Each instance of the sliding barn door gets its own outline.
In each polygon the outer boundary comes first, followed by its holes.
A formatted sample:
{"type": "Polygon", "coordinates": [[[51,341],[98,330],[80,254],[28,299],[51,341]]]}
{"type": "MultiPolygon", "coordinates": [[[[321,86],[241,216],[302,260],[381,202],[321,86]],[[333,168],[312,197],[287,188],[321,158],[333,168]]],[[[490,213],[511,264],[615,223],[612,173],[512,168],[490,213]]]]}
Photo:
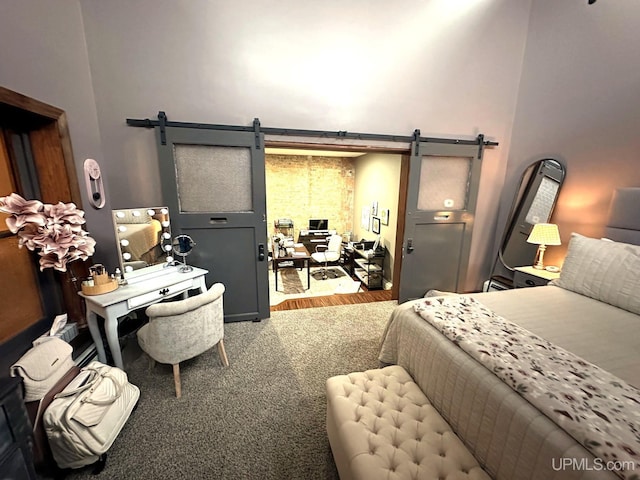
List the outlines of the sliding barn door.
{"type": "Polygon", "coordinates": [[[399,302],[421,297],[430,289],[455,292],[461,289],[466,276],[481,166],[480,149],[478,145],[423,143],[413,143],[410,164],[399,293],[399,302]]]}
{"type": "Polygon", "coordinates": [[[259,320],[269,317],[268,266],[266,247],[266,205],[264,159],[264,136],[258,133],[205,129],[168,127],[163,131],[156,127],[158,141],[163,197],[170,210],[173,235],[184,234],[191,236],[196,245],[187,259],[188,263],[208,270],[207,286],[220,281],[227,288],[224,297],[225,321],[259,320]]]}

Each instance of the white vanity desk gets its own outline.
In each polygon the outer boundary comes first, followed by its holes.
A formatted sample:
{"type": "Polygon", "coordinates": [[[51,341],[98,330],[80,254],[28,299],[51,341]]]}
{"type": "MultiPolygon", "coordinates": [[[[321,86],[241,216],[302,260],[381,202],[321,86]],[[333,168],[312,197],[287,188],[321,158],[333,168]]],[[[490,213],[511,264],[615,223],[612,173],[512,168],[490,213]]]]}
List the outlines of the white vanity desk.
{"type": "Polygon", "coordinates": [[[117,331],[119,318],[134,310],[156,303],[168,298],[187,293],[190,289],[199,289],[201,294],[206,291],[205,276],[209,271],[193,267],[191,271],[182,273],[178,271],[178,267],[168,267],[160,274],[132,284],[121,286],[114,291],[99,295],[88,295],[78,292],[85,300],[86,308],[87,323],[98,353],[99,362],[106,363],[106,355],[97,321],[97,314],[105,318],[105,328],[107,340],[115,366],[123,369],[123,365],[117,331]]]}

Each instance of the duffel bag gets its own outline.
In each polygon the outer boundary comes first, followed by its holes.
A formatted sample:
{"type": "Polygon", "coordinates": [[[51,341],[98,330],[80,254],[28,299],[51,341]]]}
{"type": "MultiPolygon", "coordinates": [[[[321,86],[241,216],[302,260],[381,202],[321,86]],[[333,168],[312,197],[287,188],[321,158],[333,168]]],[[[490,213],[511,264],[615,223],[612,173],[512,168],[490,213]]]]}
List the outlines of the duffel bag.
{"type": "Polygon", "coordinates": [[[53,401],[46,410],[43,417],[44,426],[54,459],[60,468],[78,468],[97,462],[111,446],[128,419],[139,398],[140,393],[138,387],[130,383],[125,372],[120,369],[94,361],[82,369],[78,375],[66,388],[56,395],[53,401]]]}

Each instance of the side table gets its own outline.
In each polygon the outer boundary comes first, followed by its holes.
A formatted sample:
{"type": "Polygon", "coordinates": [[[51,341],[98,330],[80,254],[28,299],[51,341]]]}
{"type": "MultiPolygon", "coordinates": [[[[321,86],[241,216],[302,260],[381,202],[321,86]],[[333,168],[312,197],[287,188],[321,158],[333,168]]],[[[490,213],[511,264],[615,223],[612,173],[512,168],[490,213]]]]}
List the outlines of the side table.
{"type": "Polygon", "coordinates": [[[514,288],[523,288],[547,285],[549,281],[559,278],[560,274],[559,272],[551,272],[541,269],[537,269],[531,266],[526,266],[522,267],[516,267],[514,277],[514,288]]]}

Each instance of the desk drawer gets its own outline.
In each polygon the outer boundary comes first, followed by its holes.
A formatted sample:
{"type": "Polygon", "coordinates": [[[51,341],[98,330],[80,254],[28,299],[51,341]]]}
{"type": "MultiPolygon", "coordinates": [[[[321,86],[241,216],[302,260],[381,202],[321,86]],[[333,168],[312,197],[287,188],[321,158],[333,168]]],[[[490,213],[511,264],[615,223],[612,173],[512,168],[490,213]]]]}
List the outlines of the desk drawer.
{"type": "Polygon", "coordinates": [[[185,280],[185,281],[154,291],[131,298],[128,301],[128,308],[132,310],[147,304],[153,303],[158,301],[158,299],[171,297],[188,290],[192,288],[193,282],[192,280],[185,280]]]}

